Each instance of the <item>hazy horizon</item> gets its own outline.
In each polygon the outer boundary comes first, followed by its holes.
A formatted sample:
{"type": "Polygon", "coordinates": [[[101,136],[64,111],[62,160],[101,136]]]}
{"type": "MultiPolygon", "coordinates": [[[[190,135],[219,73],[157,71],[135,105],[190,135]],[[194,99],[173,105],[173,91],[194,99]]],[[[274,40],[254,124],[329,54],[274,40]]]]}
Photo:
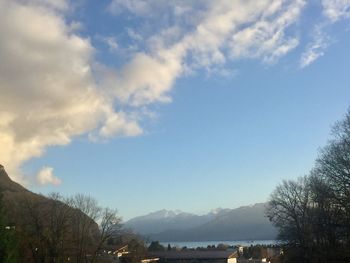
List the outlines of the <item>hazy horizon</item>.
{"type": "Polygon", "coordinates": [[[221,0],[217,1],[111,0],[96,1],[42,0],[0,0],[0,58],[0,163],[4,165],[10,177],[35,192],[46,194],[55,191],[67,196],[77,193],[89,194],[97,199],[102,205],[117,208],[124,220],[162,209],[179,210],[200,214],[219,207],[233,208],[267,201],[271,192],[284,179],[293,179],[308,173],[313,166],[320,147],[324,146],[330,137],[332,125],[343,117],[350,105],[350,40],[349,29],[350,1],[325,0],[321,1],[287,0],[237,1],[221,0]]]}

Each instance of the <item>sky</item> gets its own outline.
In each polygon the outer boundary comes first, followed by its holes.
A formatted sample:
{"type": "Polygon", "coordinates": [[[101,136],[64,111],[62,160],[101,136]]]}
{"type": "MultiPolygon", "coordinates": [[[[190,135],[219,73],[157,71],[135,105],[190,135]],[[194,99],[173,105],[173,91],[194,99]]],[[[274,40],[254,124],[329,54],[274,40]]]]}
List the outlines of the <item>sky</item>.
{"type": "Polygon", "coordinates": [[[350,105],[350,0],[172,0],[103,0],[99,1],[77,0],[0,0],[0,148],[0,160],[12,179],[39,193],[61,192],[66,197],[80,192],[95,197],[101,205],[116,208],[125,220],[160,209],[176,209],[201,214],[218,207],[229,208],[267,201],[271,192],[283,179],[293,179],[308,173],[317,157],[319,149],[329,141],[332,125],[344,115],[350,105]]]}

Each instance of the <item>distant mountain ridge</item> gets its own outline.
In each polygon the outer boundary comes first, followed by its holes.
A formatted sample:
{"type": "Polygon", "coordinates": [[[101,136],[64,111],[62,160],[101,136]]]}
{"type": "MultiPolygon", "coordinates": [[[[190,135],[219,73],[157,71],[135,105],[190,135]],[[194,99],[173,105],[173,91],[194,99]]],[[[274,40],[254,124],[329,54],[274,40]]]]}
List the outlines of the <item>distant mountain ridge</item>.
{"type": "Polygon", "coordinates": [[[163,209],[146,215],[134,218],[126,222],[125,225],[127,228],[131,228],[137,232],[143,235],[147,235],[155,233],[159,233],[163,231],[172,230],[179,230],[186,229],[192,227],[196,227],[208,222],[213,218],[210,215],[200,216],[194,214],[177,211],[172,211],[163,209]]]}
{"type": "Polygon", "coordinates": [[[160,210],[147,215],[134,218],[125,223],[125,227],[131,228],[138,233],[147,237],[152,240],[167,241],[195,241],[234,240],[242,240],[275,239],[277,233],[276,230],[265,216],[265,203],[259,203],[249,206],[244,206],[234,209],[221,209],[213,210],[207,214],[201,216],[189,213],[178,211],[160,210]]]}

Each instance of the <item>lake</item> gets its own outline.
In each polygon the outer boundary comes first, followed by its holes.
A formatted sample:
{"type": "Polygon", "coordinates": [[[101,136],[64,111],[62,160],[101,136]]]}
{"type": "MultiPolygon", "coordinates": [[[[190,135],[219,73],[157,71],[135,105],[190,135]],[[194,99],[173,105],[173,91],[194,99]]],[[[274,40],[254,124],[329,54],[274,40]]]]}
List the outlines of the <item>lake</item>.
{"type": "Polygon", "coordinates": [[[159,243],[166,247],[167,247],[169,243],[172,247],[176,247],[180,248],[185,247],[190,248],[205,247],[205,249],[208,245],[212,246],[213,245],[217,246],[219,244],[226,244],[230,246],[235,246],[239,245],[244,246],[259,245],[257,244],[264,245],[272,245],[277,244],[277,240],[253,240],[249,241],[245,240],[240,240],[236,241],[208,241],[188,242],[161,242],[159,243]]]}

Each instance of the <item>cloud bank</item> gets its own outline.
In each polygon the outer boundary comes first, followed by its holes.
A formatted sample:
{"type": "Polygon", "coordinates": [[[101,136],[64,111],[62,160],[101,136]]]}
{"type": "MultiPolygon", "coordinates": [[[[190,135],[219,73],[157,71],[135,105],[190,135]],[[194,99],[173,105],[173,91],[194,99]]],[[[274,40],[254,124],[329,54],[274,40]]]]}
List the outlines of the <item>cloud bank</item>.
{"type": "Polygon", "coordinates": [[[67,1],[26,1],[0,0],[0,33],[2,37],[0,43],[0,55],[1,59],[0,72],[0,146],[0,160],[15,180],[25,182],[25,178],[20,171],[20,165],[31,158],[41,156],[48,146],[68,144],[75,137],[100,128],[100,136],[123,135],[139,135],[142,131],[135,121],[128,119],[124,112],[114,112],[113,103],[96,85],[92,72],[94,49],[88,39],[78,36],[65,21],[62,13],[68,6],[67,1]]]}
{"type": "MultiPolygon", "coordinates": [[[[267,63],[275,63],[300,44],[298,25],[303,10],[306,4],[306,0],[213,0],[176,0],[172,1],[158,0],[112,0],[106,9],[110,15],[121,16],[125,14],[134,18],[148,20],[147,26],[138,30],[131,28],[125,28],[126,33],[135,44],[127,62],[119,68],[108,67],[94,57],[96,52],[89,38],[83,37],[75,30],[80,21],[66,22],[66,13],[75,13],[70,8],[71,3],[67,0],[0,0],[0,34],[3,36],[0,41],[0,93],[0,162],[5,165],[14,179],[23,183],[28,177],[22,175],[21,167],[26,161],[43,155],[48,146],[69,144],[76,136],[86,135],[93,140],[108,139],[117,136],[136,136],[143,133],[140,122],[148,106],[157,103],[171,103],[171,91],[177,79],[199,69],[211,72],[229,72],[225,67],[228,63],[243,59],[254,59],[267,63]]],[[[323,14],[332,23],[349,17],[349,1],[341,0],[322,0],[323,14]]],[[[321,29],[315,32],[315,41],[311,43],[302,58],[302,65],[307,66],[322,55],[326,47],[325,38],[321,29]]],[[[54,176],[50,167],[44,167],[36,177],[38,184],[59,184],[60,180],[54,176]]],[[[115,52],[122,47],[117,38],[110,35],[106,37],[100,35],[100,40],[108,46],[110,52],[115,52]]]]}

